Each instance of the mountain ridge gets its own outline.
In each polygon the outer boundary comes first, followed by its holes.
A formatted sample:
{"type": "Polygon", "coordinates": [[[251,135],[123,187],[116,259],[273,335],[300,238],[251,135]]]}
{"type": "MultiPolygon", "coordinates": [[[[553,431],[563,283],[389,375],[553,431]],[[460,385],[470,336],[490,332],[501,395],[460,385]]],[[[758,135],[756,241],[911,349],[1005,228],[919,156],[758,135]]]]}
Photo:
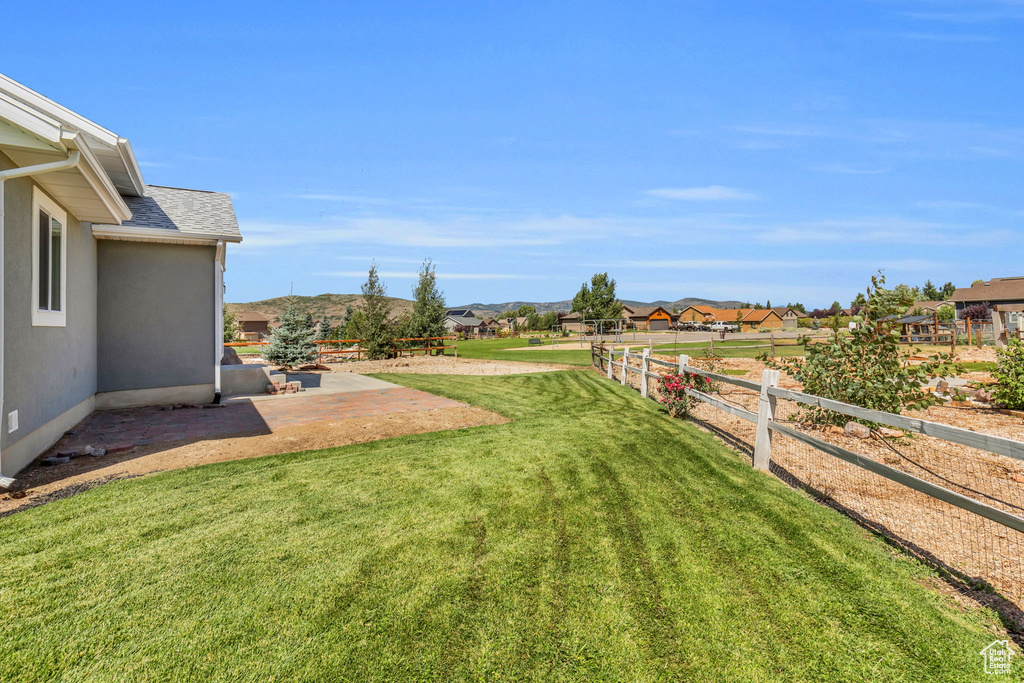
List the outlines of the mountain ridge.
{"type": "MultiPolygon", "coordinates": [[[[361,294],[337,294],[326,293],[314,296],[285,296],[250,302],[224,304],[229,313],[258,312],[273,318],[279,316],[287,307],[290,298],[300,310],[311,312],[316,319],[326,317],[334,323],[342,319],[348,306],[357,309],[362,302],[361,294]]],[[[448,309],[469,309],[481,317],[495,317],[503,311],[517,309],[523,305],[531,305],[540,313],[555,311],[570,311],[572,304],[571,300],[549,302],[513,301],[501,303],[475,303],[457,306],[449,305],[448,309]]],[[[680,310],[691,305],[704,305],[720,308],[737,308],[742,306],[743,302],[727,300],[723,301],[694,297],[687,297],[673,301],[659,300],[648,302],[632,300],[621,300],[623,304],[631,306],[661,306],[671,311],[674,307],[680,310]]],[[[411,311],[414,305],[411,300],[388,296],[392,303],[392,313],[400,315],[411,311]]]]}

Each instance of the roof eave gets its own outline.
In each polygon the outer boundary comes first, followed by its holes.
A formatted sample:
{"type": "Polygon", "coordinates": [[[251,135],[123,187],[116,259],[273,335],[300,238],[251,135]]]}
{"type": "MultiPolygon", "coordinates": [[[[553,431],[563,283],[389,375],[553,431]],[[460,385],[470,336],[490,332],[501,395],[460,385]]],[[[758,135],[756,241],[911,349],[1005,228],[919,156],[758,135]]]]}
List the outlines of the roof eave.
{"type": "Polygon", "coordinates": [[[83,163],[79,165],[79,169],[109,212],[114,219],[120,223],[131,218],[132,213],[111,181],[103,167],[83,137],[76,132],[62,131],[61,140],[66,147],[80,151],[83,163]]]}
{"type": "Polygon", "coordinates": [[[242,239],[241,235],[230,235],[177,231],[161,228],[152,228],[133,226],[94,224],[92,228],[93,235],[98,239],[105,239],[127,241],[173,243],[216,246],[218,242],[240,243],[242,239]]]}

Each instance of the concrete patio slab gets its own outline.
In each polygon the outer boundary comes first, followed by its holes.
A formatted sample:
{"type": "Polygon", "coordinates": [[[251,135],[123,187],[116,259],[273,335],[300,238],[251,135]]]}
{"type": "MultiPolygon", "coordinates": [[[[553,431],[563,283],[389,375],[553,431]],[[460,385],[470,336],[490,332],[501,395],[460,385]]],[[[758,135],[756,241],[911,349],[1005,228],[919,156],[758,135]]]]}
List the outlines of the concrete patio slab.
{"type": "Polygon", "coordinates": [[[265,393],[231,396],[223,399],[223,403],[228,404],[246,402],[294,400],[300,397],[392,389],[400,388],[399,385],[362,375],[352,373],[314,372],[291,372],[286,374],[287,381],[300,381],[304,391],[297,394],[270,395],[265,393]]]}

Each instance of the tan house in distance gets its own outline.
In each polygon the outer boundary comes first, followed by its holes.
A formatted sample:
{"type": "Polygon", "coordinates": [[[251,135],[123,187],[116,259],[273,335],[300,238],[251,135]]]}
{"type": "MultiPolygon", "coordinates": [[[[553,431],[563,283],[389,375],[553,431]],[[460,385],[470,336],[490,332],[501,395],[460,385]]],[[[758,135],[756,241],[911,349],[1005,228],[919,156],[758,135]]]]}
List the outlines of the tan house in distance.
{"type": "Polygon", "coordinates": [[[660,306],[650,307],[634,307],[623,305],[623,317],[634,325],[637,330],[654,331],[667,331],[673,323],[673,314],[660,306]]]}
{"type": "Polygon", "coordinates": [[[269,333],[271,318],[263,314],[252,311],[237,314],[236,318],[242,338],[247,341],[259,341],[267,337],[269,333]]]}
{"type": "Polygon", "coordinates": [[[695,322],[699,323],[708,322],[714,322],[716,309],[709,306],[699,305],[691,305],[682,310],[678,315],[678,320],[680,323],[685,322],[695,322]]]}

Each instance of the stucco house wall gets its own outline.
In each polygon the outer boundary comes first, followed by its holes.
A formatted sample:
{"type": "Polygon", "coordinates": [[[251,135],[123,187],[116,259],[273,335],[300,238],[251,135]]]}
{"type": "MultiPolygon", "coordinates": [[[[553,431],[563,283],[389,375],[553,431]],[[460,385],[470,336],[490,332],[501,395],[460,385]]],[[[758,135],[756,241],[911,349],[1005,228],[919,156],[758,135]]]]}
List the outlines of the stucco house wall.
{"type": "Polygon", "coordinates": [[[163,402],[156,394],[139,390],[178,388],[182,401],[209,401],[214,397],[215,317],[216,310],[214,289],[215,247],[143,243],[103,240],[98,247],[97,319],[102,333],[98,342],[98,401],[102,407],[163,402]],[[134,392],[138,394],[123,394],[123,400],[112,402],[103,392],[134,392]]]}
{"type": "MultiPolygon", "coordinates": [[[[97,377],[96,348],[96,244],[88,229],[68,212],[65,230],[67,244],[66,327],[33,327],[32,322],[32,238],[34,226],[32,206],[34,183],[30,177],[4,182],[5,208],[4,259],[4,405],[0,443],[3,453],[2,472],[9,477],[37,455],[36,445],[54,439],[91,412],[97,377]],[[9,414],[17,410],[18,428],[9,434],[9,414]]],[[[14,168],[15,164],[0,152],[0,169],[14,168]]]]}

